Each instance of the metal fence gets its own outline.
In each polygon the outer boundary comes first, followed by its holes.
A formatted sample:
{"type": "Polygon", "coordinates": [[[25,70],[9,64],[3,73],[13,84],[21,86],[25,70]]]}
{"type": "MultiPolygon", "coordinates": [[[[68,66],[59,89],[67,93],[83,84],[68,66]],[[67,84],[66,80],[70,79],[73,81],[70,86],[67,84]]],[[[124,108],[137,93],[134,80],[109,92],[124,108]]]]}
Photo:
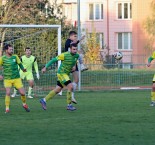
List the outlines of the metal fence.
{"type": "MultiPolygon", "coordinates": [[[[100,90],[106,90],[119,89],[117,90],[124,89],[147,89],[151,88],[152,83],[152,79],[155,72],[155,68],[153,70],[154,64],[152,68],[148,68],[144,65],[146,64],[141,65],[137,65],[141,67],[141,69],[135,69],[135,64],[132,69],[124,69],[118,66],[120,65],[118,64],[109,69],[106,69],[105,65],[91,65],[91,64],[87,66],[91,68],[93,68],[94,66],[95,70],[89,70],[81,73],[81,89],[82,91],[89,90],[93,91],[100,90]]],[[[35,96],[43,96],[56,86],[56,80],[57,82],[56,74],[57,66],[51,68],[46,72],[48,73],[42,74],[40,71],[41,76],[39,81],[35,77],[35,85],[34,90],[33,92],[35,96]]],[[[0,96],[4,96],[5,94],[5,90],[3,86],[3,81],[0,81],[0,87],[1,91],[0,92],[0,96]]],[[[23,83],[26,90],[27,91],[28,84],[24,79],[23,83]]],[[[72,74],[70,76],[72,79],[72,74]]]]}

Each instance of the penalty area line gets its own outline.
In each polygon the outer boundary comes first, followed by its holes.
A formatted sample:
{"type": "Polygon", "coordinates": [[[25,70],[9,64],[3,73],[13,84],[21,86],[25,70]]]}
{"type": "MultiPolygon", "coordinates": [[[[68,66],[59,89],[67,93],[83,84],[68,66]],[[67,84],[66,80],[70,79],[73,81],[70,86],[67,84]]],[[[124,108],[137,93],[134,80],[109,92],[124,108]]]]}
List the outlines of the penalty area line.
{"type": "Polygon", "coordinates": [[[138,90],[143,89],[141,90],[148,89],[152,89],[148,87],[121,87],[120,90],[138,90]]]}

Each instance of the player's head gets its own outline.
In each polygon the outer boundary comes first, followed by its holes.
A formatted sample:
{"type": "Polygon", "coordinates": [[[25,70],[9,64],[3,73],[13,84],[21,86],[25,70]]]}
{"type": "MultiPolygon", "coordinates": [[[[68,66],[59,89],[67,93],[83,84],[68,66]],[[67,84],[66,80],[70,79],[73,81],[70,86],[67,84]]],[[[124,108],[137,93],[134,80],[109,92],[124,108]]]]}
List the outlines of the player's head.
{"type": "Polygon", "coordinates": [[[26,56],[28,56],[28,58],[31,54],[31,50],[28,46],[27,48],[26,46],[25,51],[26,56]]]}
{"type": "Polygon", "coordinates": [[[4,50],[7,55],[11,56],[13,53],[13,48],[10,44],[6,44],[4,47],[4,50]]]}
{"type": "Polygon", "coordinates": [[[77,40],[77,32],[73,31],[70,31],[69,33],[69,37],[72,41],[77,40]]]}
{"type": "Polygon", "coordinates": [[[76,54],[77,52],[77,44],[75,43],[71,43],[70,46],[70,53],[72,54],[76,54]]]}

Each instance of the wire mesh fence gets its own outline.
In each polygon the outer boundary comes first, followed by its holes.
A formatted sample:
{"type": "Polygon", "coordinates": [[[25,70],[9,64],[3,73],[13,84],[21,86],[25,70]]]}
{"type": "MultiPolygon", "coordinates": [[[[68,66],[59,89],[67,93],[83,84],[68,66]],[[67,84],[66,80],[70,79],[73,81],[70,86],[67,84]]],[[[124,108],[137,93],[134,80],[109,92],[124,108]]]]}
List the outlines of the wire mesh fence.
{"type": "MultiPolygon", "coordinates": [[[[89,70],[81,73],[81,83],[80,81],[81,90],[107,90],[125,88],[133,88],[131,87],[138,88],[136,87],[143,88],[150,88],[154,71],[153,67],[147,68],[145,64],[148,56],[136,55],[123,55],[123,59],[121,61],[117,62],[112,55],[107,58],[106,57],[99,60],[98,64],[87,64],[89,70]]],[[[55,29],[45,28],[26,28],[18,27],[16,28],[0,28],[1,33],[0,38],[4,43],[8,43],[12,44],[14,48],[14,52],[20,57],[24,54],[24,47],[28,47],[32,48],[32,54],[37,57],[38,65],[39,63],[40,76],[40,80],[37,80],[35,76],[35,71],[34,74],[35,83],[33,91],[34,96],[42,96],[54,87],[56,86],[57,77],[56,79],[57,64],[51,66],[47,73],[41,75],[41,69],[49,60],[57,55],[58,51],[58,47],[60,43],[58,43],[58,33],[55,29]]],[[[5,95],[5,90],[3,85],[3,81],[0,81],[0,96],[5,95]]],[[[23,80],[24,86],[27,93],[28,85],[27,80],[23,80]]],[[[72,77],[72,73],[70,76],[72,77]]]]}
{"type": "MultiPolygon", "coordinates": [[[[150,89],[152,84],[152,79],[155,72],[154,68],[147,68],[144,63],[143,65],[139,65],[144,68],[142,69],[125,69],[116,67],[113,69],[106,69],[103,67],[105,69],[95,70],[89,70],[81,73],[81,89],[82,91],[89,90],[94,91],[99,90],[126,89],[150,89]]],[[[33,95],[36,97],[43,96],[56,86],[57,79],[56,74],[57,69],[57,65],[54,65],[56,66],[51,68],[44,74],[43,75],[40,71],[40,77],[39,81],[35,76],[35,71],[34,73],[35,85],[33,91],[33,95]]],[[[3,81],[0,81],[0,86],[1,90],[0,92],[0,96],[2,96],[5,94],[5,90],[3,86],[3,81]]],[[[28,86],[28,82],[25,80],[23,80],[25,90],[26,90],[27,93],[28,86]]],[[[87,66],[93,66],[101,68],[104,65],[96,65],[96,66],[92,64],[87,66]]],[[[70,74],[71,80],[72,78],[72,74],[70,74]]]]}

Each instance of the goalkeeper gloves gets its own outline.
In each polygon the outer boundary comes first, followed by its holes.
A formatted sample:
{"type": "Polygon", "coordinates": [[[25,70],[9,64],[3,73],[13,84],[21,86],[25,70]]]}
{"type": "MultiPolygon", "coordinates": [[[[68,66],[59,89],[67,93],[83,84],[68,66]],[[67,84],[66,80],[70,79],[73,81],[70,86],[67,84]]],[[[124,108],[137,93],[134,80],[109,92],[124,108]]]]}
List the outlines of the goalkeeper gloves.
{"type": "Polygon", "coordinates": [[[36,73],[36,76],[39,81],[40,76],[39,73],[40,72],[36,73]]]}

